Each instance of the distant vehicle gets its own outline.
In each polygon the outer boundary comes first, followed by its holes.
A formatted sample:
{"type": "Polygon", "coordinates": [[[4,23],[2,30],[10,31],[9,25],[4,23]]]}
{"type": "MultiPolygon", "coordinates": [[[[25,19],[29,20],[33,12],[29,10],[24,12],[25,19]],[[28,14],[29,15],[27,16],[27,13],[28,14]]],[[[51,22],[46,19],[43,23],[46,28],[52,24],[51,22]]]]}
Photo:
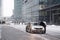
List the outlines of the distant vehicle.
{"type": "Polygon", "coordinates": [[[28,25],[26,26],[26,32],[29,32],[29,33],[41,33],[41,34],[45,34],[46,33],[46,24],[44,22],[42,23],[41,21],[40,24],[39,23],[28,23],[28,25]],[[43,24],[43,25],[42,25],[43,24]]]}
{"type": "Polygon", "coordinates": [[[5,24],[5,21],[0,21],[0,24],[5,24]]]}
{"type": "Polygon", "coordinates": [[[13,24],[13,22],[11,21],[6,21],[7,26],[8,25],[13,24]]]}

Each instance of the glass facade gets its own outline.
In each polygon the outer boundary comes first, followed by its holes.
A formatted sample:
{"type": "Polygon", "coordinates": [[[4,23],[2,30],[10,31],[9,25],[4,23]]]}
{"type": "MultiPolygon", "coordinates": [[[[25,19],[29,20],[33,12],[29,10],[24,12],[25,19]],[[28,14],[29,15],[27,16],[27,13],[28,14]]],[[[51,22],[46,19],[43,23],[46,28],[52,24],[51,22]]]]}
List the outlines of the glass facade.
{"type": "Polygon", "coordinates": [[[38,20],[39,16],[39,11],[38,13],[39,7],[39,0],[28,0],[27,2],[23,2],[23,6],[22,9],[23,13],[22,14],[24,15],[23,20],[27,22],[38,22],[39,18],[38,20]]]}
{"type": "Polygon", "coordinates": [[[22,17],[22,6],[23,0],[14,0],[14,16],[15,20],[21,21],[22,17]]]}
{"type": "Polygon", "coordinates": [[[40,20],[44,20],[48,23],[53,24],[60,24],[60,20],[59,22],[60,18],[60,0],[47,0],[47,4],[46,8],[41,11],[41,14],[45,14],[43,15],[45,16],[41,15],[40,20]],[[43,19],[41,19],[42,16],[43,19]]]}
{"type": "Polygon", "coordinates": [[[60,4],[60,0],[47,0],[47,6],[56,5],[56,4],[60,4]]]}
{"type": "MultiPolygon", "coordinates": [[[[22,13],[24,15],[23,19],[24,21],[29,21],[30,22],[31,21],[31,22],[39,22],[40,21],[39,19],[41,14],[41,12],[40,11],[41,9],[45,8],[45,6],[47,2],[47,0],[27,0],[27,2],[25,2],[23,1],[23,7],[22,7],[22,11],[24,12],[22,13]]],[[[43,13],[42,15],[44,15],[43,13]]],[[[26,0],[25,0],[26,1],[26,0]]]]}
{"type": "MultiPolygon", "coordinates": [[[[53,6],[53,5],[60,4],[60,0],[15,0],[15,5],[14,8],[16,8],[14,9],[14,13],[15,13],[17,19],[18,18],[18,19],[22,19],[22,21],[24,21],[24,22],[39,22],[39,21],[46,21],[48,24],[49,22],[55,22],[56,20],[55,20],[55,17],[57,17],[55,14],[57,14],[56,12],[58,11],[54,10],[58,8],[56,7],[54,9],[52,8],[51,9],[49,7],[53,6]],[[42,10],[48,8],[47,10],[42,10]],[[53,10],[52,10],[53,9],[53,10]]],[[[58,20],[59,20],[59,17],[58,20]]],[[[60,7],[59,7],[60,8],[60,7]]]]}
{"type": "Polygon", "coordinates": [[[0,0],[0,18],[2,14],[1,13],[1,1],[3,0],[0,0]]]}

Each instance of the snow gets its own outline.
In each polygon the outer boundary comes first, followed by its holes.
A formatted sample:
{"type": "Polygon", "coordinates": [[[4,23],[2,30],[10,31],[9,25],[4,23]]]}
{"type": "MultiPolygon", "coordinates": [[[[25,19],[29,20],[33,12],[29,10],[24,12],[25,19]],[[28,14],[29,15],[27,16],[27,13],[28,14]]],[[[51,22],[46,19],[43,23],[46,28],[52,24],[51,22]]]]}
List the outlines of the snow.
{"type": "Polygon", "coordinates": [[[26,25],[22,24],[11,24],[10,26],[22,31],[25,32],[26,29],[26,25]]]}
{"type": "Polygon", "coordinates": [[[51,29],[49,30],[54,31],[56,32],[60,31],[60,26],[56,25],[47,25],[47,29],[51,29]]]}
{"type": "Polygon", "coordinates": [[[2,32],[1,28],[1,24],[0,27],[0,40],[1,38],[1,30],[2,32]]]}
{"type": "MultiPolygon", "coordinates": [[[[41,37],[43,36],[43,38],[45,38],[46,39],[47,38],[47,40],[49,40],[49,38],[51,39],[53,37],[54,40],[56,37],[57,39],[60,38],[60,26],[59,25],[47,25],[46,29],[47,28],[47,33],[46,34],[41,35],[41,37]],[[48,34],[46,35],[46,34],[48,34]],[[47,35],[49,35],[47,36],[47,35]],[[46,36],[46,38],[45,37],[46,36]],[[49,36],[49,37],[48,36],[49,36]],[[48,37],[48,38],[47,37],[48,37]]],[[[21,23],[19,24],[10,23],[10,25],[8,25],[8,26],[18,29],[18,30],[25,32],[26,29],[26,25],[21,23]]],[[[30,34],[34,36],[40,37],[40,34],[38,35],[38,34],[30,34]]],[[[7,26],[7,24],[5,24],[7,26]]]]}
{"type": "Polygon", "coordinates": [[[47,25],[47,34],[52,36],[56,38],[60,38],[60,26],[58,25],[47,25]]]}
{"type": "MultiPolygon", "coordinates": [[[[19,24],[10,23],[10,25],[8,25],[17,29],[25,32],[26,28],[26,25],[21,23],[19,24]]],[[[56,25],[47,25],[46,29],[47,27],[47,30],[56,32],[60,32],[60,26],[56,25]]]]}

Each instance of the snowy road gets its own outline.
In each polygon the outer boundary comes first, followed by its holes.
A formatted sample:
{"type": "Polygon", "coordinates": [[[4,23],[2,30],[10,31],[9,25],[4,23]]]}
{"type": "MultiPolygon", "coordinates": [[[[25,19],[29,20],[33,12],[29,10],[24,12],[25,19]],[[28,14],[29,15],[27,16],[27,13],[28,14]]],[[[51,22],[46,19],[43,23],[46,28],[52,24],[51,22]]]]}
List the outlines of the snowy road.
{"type": "Polygon", "coordinates": [[[48,40],[45,38],[40,36],[36,36],[36,34],[32,34],[24,32],[23,32],[12,27],[6,26],[5,26],[2,31],[3,31],[2,34],[2,40],[48,40]]]}
{"type": "Polygon", "coordinates": [[[1,36],[2,28],[1,30],[2,26],[0,23],[0,40],[1,40],[1,36]]]}
{"type": "MultiPolygon", "coordinates": [[[[13,28],[21,31],[21,33],[23,32],[25,34],[29,36],[30,35],[32,38],[31,40],[33,40],[33,35],[35,38],[34,40],[40,40],[41,37],[41,40],[60,40],[60,26],[56,26],[56,25],[54,26],[54,25],[47,25],[47,33],[46,34],[30,34],[30,33],[25,32],[25,27],[26,25],[17,25],[16,23],[15,25],[4,25],[8,27],[12,27],[13,28]]],[[[11,36],[11,34],[13,34],[12,30],[10,30],[11,31],[11,33],[9,33],[10,35],[11,36]]],[[[15,38],[13,37],[12,39],[15,38]]],[[[26,38],[25,40],[27,40],[26,38]]],[[[16,33],[19,34],[19,33],[16,33]]],[[[16,35],[13,35],[16,36],[16,35]]],[[[7,30],[6,30],[7,31],[7,30]]],[[[8,32],[7,33],[8,33],[8,32]]],[[[14,33],[15,34],[15,33],[14,33]]],[[[7,34],[6,34],[7,35],[7,34]]],[[[22,34],[21,35],[22,35],[22,34]]],[[[9,37],[9,36],[8,37],[9,37]]],[[[26,36],[27,37],[27,36],[26,36]]],[[[11,37],[10,38],[11,38],[11,37]]],[[[16,39],[17,40],[17,39],[16,39]]]]}
{"type": "Polygon", "coordinates": [[[42,34],[40,35],[50,40],[60,40],[60,26],[53,25],[49,25],[47,26],[47,30],[46,34],[42,34]]]}

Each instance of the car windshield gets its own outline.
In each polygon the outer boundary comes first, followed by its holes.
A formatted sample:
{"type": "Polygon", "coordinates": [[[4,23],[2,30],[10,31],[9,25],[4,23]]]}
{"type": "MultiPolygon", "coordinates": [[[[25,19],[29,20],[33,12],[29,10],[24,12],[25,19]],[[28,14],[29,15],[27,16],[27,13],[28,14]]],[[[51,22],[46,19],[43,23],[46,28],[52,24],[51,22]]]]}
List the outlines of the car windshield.
{"type": "Polygon", "coordinates": [[[39,23],[35,23],[32,25],[39,25],[39,23]]]}

